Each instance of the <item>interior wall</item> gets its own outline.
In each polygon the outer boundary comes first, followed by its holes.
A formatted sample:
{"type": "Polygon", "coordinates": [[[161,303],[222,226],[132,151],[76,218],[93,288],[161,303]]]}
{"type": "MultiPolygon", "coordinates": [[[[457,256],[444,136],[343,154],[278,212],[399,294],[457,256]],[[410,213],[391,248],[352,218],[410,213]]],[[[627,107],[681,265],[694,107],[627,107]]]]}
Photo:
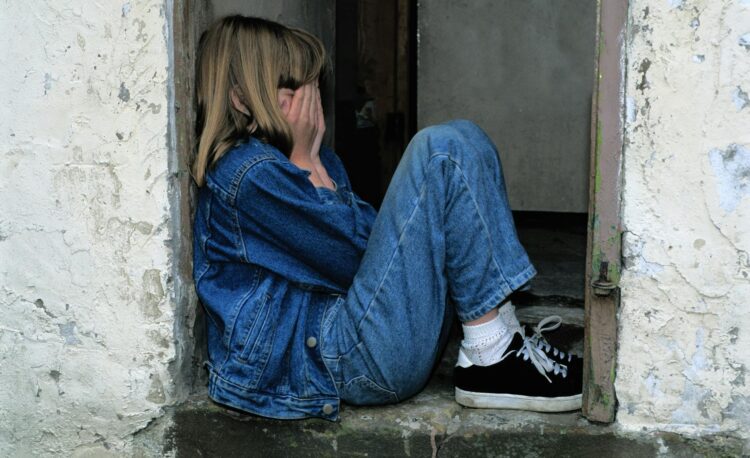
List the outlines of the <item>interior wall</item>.
{"type": "Polygon", "coordinates": [[[503,163],[511,206],[515,210],[587,212],[590,139],[590,116],[595,57],[596,0],[478,0],[459,2],[451,0],[420,0],[418,9],[419,59],[417,91],[418,126],[422,127],[454,118],[471,119],[483,127],[498,146],[503,163]]]}

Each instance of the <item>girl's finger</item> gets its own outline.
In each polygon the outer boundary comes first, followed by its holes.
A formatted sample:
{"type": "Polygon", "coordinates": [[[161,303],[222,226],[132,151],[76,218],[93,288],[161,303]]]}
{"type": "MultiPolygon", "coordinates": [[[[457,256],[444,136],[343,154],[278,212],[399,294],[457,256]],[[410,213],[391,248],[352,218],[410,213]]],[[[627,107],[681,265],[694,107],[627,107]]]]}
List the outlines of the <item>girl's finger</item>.
{"type": "Polygon", "coordinates": [[[301,87],[302,95],[302,103],[301,108],[300,117],[308,117],[309,120],[309,114],[311,102],[310,91],[309,85],[304,85],[301,87]]]}
{"type": "Polygon", "coordinates": [[[301,87],[293,93],[289,112],[288,113],[287,117],[293,119],[298,119],[301,111],[302,102],[302,98],[301,87]]]}
{"type": "Polygon", "coordinates": [[[316,117],[316,105],[315,92],[316,90],[313,83],[309,83],[308,86],[310,100],[310,104],[308,108],[309,110],[309,120],[313,121],[313,125],[315,125],[316,117]]]}
{"type": "Polygon", "coordinates": [[[294,99],[293,99],[296,104],[296,119],[300,119],[306,111],[304,111],[305,93],[304,86],[300,86],[295,92],[294,99]]]}
{"type": "Polygon", "coordinates": [[[317,114],[318,118],[317,123],[316,123],[319,128],[324,127],[324,115],[322,107],[322,103],[321,96],[319,88],[317,90],[316,88],[317,108],[317,114]]]}

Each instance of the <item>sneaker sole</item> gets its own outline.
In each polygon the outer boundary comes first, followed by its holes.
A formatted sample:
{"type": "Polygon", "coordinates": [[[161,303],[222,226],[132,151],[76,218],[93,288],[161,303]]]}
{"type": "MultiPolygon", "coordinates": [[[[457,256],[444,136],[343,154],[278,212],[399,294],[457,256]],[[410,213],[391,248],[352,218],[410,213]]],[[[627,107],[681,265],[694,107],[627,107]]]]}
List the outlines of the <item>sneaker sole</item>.
{"type": "Polygon", "coordinates": [[[480,393],[461,390],[460,388],[455,388],[455,396],[456,402],[466,407],[479,408],[489,408],[522,410],[542,412],[562,412],[582,409],[582,394],[565,397],[558,397],[554,398],[544,397],[536,397],[508,394],[480,393]]]}

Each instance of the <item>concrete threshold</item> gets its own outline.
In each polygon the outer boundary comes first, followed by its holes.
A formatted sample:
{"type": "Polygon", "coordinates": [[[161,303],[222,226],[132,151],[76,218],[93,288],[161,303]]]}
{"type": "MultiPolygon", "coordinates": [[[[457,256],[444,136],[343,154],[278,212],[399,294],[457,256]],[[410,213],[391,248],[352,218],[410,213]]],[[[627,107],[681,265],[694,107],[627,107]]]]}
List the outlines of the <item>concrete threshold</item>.
{"type": "Polygon", "coordinates": [[[234,456],[292,457],[345,456],[360,457],[562,457],[741,456],[742,442],[730,437],[716,436],[691,439],[668,433],[634,435],[618,432],[614,427],[589,423],[580,413],[548,414],[520,411],[473,409],[465,408],[454,402],[450,383],[442,377],[436,377],[421,394],[398,405],[373,407],[343,407],[340,422],[334,423],[323,420],[281,421],[226,413],[225,409],[211,402],[203,395],[197,396],[174,410],[167,433],[167,447],[179,457],[234,456]]]}

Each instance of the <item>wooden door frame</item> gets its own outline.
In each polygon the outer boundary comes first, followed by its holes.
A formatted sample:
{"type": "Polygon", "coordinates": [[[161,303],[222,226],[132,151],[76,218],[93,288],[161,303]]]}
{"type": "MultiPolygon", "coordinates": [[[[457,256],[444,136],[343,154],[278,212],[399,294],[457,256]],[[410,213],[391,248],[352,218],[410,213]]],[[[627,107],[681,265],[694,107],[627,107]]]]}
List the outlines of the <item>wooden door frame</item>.
{"type": "Polygon", "coordinates": [[[589,208],[585,300],[585,321],[583,414],[591,421],[609,423],[614,421],[616,410],[615,382],[617,338],[617,313],[620,297],[619,283],[621,268],[621,171],[624,133],[624,108],[625,48],[628,0],[598,0],[598,15],[595,80],[592,102],[589,208]]]}

